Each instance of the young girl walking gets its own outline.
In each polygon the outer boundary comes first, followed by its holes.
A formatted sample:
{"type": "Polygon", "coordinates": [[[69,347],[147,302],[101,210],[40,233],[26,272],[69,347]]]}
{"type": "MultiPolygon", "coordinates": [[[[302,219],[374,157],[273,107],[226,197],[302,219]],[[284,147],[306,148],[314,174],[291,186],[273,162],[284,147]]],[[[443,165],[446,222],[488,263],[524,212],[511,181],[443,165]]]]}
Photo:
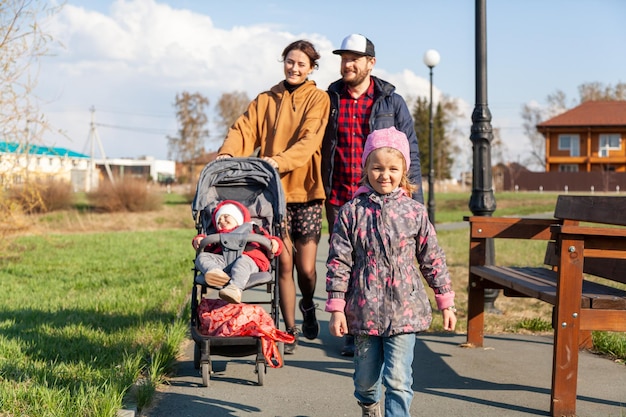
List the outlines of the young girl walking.
{"type": "Polygon", "coordinates": [[[326,311],[331,312],[329,327],[332,335],[340,337],[349,333],[355,337],[354,376],[354,394],[362,410],[362,416],[381,417],[380,403],[383,385],[386,389],[384,405],[385,417],[409,417],[413,391],[412,366],[416,333],[426,330],[432,322],[432,310],[420,273],[434,292],[438,309],[442,312],[444,330],[453,331],[456,324],[454,296],[443,250],[438,244],[434,227],[428,220],[426,206],[410,198],[416,186],[410,183],[407,174],[410,163],[409,144],[405,134],[392,127],[373,131],[367,138],[362,157],[363,175],[360,186],[353,199],[340,208],[333,230],[327,264],[326,288],[328,293],[326,311]]]}

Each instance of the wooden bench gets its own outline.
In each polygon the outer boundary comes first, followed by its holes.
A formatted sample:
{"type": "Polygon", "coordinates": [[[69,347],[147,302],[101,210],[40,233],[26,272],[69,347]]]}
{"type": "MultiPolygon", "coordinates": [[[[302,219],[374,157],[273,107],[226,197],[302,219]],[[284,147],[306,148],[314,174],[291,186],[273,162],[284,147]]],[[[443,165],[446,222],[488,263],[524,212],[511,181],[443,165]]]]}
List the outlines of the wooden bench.
{"type": "Polygon", "coordinates": [[[550,416],[575,416],[579,349],[592,347],[591,331],[626,331],[626,252],[626,228],[609,226],[626,226],[626,197],[610,196],[584,196],[560,195],[557,201],[553,219],[510,218],[478,216],[466,217],[470,224],[469,282],[467,343],[471,346],[482,347],[484,334],[484,289],[502,289],[505,295],[539,299],[553,305],[552,323],[554,331],[550,416]],[[547,241],[545,261],[547,267],[516,267],[495,265],[495,239],[530,239],[547,241]],[[588,280],[591,275],[602,278],[596,282],[588,280]]]}

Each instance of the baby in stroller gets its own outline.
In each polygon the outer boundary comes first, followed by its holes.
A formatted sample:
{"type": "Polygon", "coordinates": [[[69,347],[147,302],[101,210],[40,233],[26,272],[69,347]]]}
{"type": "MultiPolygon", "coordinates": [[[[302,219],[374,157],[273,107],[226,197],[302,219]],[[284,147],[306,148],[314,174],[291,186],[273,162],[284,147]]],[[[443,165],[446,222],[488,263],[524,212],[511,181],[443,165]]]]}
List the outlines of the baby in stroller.
{"type": "MultiPolygon", "coordinates": [[[[231,233],[243,227],[250,228],[251,232],[261,235],[268,239],[271,243],[270,253],[260,244],[256,242],[248,242],[240,256],[232,260],[228,260],[220,243],[207,244],[196,257],[195,266],[204,276],[206,284],[212,287],[221,288],[218,293],[219,298],[230,303],[240,304],[243,291],[246,287],[252,273],[269,271],[270,267],[269,257],[280,255],[283,248],[283,243],[280,238],[268,234],[266,230],[251,221],[250,214],[245,206],[234,200],[224,200],[216,206],[212,214],[212,223],[218,234],[231,233]]],[[[192,245],[196,251],[200,250],[205,234],[201,233],[193,238],[192,245]]]]}

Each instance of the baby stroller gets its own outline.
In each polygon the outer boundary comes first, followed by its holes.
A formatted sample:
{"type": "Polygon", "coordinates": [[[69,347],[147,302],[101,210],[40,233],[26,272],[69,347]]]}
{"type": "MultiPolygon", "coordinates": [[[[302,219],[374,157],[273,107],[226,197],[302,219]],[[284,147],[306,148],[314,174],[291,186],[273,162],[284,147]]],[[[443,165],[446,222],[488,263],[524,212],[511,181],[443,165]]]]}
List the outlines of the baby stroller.
{"type": "MultiPolygon", "coordinates": [[[[221,235],[215,233],[211,215],[216,206],[224,200],[235,200],[247,207],[253,221],[267,230],[270,235],[281,236],[286,210],[284,194],[278,173],[270,164],[259,158],[226,158],[211,162],[205,166],[200,175],[192,207],[192,213],[197,231],[208,236],[202,240],[198,253],[209,243],[220,243],[227,263],[240,255],[247,242],[255,241],[266,247],[270,244],[269,240],[259,235],[248,233],[249,229],[241,227],[234,232],[228,233],[226,239],[221,235]]],[[[251,336],[236,336],[230,337],[208,336],[200,332],[201,318],[199,312],[200,305],[210,289],[200,271],[194,267],[194,281],[191,300],[191,335],[195,343],[194,356],[194,367],[201,370],[203,386],[209,386],[212,367],[211,354],[229,357],[242,357],[256,354],[255,369],[258,379],[258,385],[263,385],[267,363],[263,352],[260,338],[251,336]]],[[[269,272],[260,272],[252,274],[245,289],[266,285],[266,295],[263,300],[245,301],[251,304],[269,305],[269,312],[275,327],[279,328],[278,264],[277,259],[270,259],[271,267],[269,272]]],[[[279,341],[278,348],[282,358],[283,344],[279,341]]]]}

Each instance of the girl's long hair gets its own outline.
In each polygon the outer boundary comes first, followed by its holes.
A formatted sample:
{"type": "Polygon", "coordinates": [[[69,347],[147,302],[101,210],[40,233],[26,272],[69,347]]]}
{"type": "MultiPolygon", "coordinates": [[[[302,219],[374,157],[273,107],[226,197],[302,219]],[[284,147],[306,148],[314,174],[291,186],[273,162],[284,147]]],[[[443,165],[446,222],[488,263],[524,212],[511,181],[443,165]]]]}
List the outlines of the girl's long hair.
{"type": "Polygon", "coordinates": [[[370,156],[375,152],[382,150],[393,154],[402,160],[403,168],[403,174],[399,186],[401,188],[410,196],[417,190],[419,189],[419,185],[414,184],[409,178],[407,172],[408,172],[405,159],[402,153],[398,150],[394,148],[386,147],[378,148],[371,152],[367,159],[364,167],[362,171],[362,175],[359,184],[362,185],[367,185],[371,187],[368,180],[367,175],[367,170],[370,163],[370,156]]]}

